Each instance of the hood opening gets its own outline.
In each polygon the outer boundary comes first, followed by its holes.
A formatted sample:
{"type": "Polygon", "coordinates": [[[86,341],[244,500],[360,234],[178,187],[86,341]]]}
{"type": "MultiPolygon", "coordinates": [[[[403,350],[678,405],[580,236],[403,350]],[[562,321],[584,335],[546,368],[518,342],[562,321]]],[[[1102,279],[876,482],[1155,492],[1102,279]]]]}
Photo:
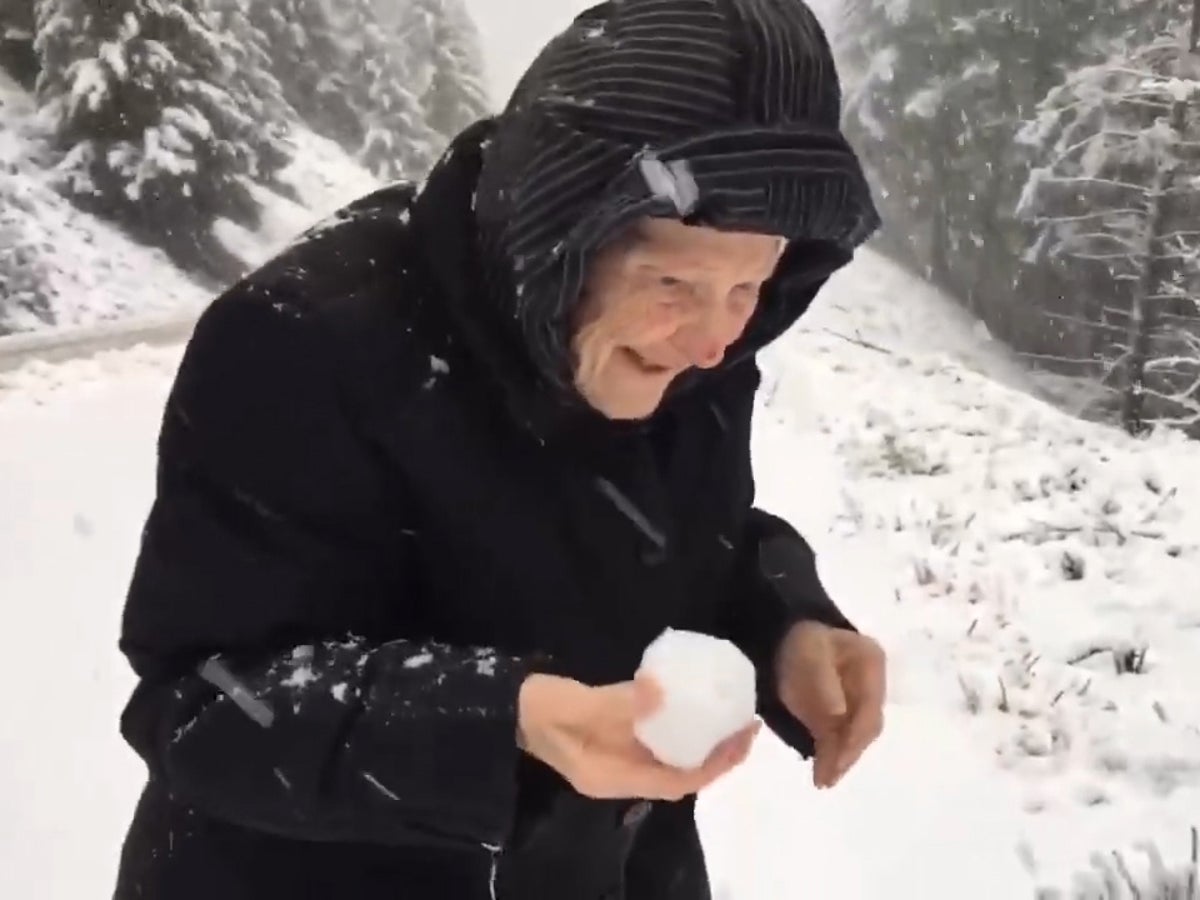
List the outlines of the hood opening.
{"type": "Polygon", "coordinates": [[[573,385],[569,332],[590,258],[601,245],[640,217],[668,217],[725,230],[753,231],[781,236],[790,242],[746,332],[727,356],[726,367],[767,346],[802,314],[822,285],[880,225],[860,161],[839,130],[841,92],[832,56],[820,25],[800,0],[614,0],[589,9],[547,45],[525,75],[502,115],[463,136],[448,153],[474,155],[472,203],[484,288],[476,315],[496,331],[489,341],[506,344],[503,354],[520,357],[542,402],[569,408],[584,404],[573,385]]]}

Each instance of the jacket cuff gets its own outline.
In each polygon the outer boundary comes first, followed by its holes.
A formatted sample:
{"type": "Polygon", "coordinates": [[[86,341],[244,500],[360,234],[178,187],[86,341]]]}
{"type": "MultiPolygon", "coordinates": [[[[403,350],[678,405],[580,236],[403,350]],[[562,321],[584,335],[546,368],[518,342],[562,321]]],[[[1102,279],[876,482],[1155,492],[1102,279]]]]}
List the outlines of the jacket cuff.
{"type": "Polygon", "coordinates": [[[758,677],[759,712],[765,724],[785,743],[807,760],[815,755],[814,739],[807,728],[788,711],[779,698],[775,663],[779,645],[792,626],[804,622],[816,622],[836,628],[856,630],[830,597],[819,579],[814,554],[806,542],[795,534],[784,533],[766,537],[759,543],[758,568],[766,587],[764,599],[773,606],[768,617],[774,624],[771,633],[760,635],[759,655],[755,660],[758,677]]]}
{"type": "Polygon", "coordinates": [[[796,535],[786,533],[766,537],[759,543],[758,560],[759,570],[768,588],[767,593],[778,607],[775,617],[781,622],[780,630],[775,636],[775,647],[789,627],[800,622],[813,621],[841,629],[856,630],[830,597],[820,580],[817,570],[815,556],[808,544],[796,535]]]}

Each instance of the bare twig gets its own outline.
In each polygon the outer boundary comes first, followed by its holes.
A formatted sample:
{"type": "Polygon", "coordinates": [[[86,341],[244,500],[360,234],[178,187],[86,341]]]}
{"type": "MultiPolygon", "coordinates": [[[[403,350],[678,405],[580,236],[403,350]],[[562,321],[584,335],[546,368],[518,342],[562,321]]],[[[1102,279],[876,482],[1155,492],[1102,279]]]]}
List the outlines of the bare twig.
{"type": "Polygon", "coordinates": [[[1092,657],[1105,653],[1112,653],[1112,647],[1093,647],[1082,653],[1067,660],[1069,665],[1076,665],[1092,657]]]}
{"type": "Polygon", "coordinates": [[[1141,524],[1147,524],[1157,517],[1158,514],[1166,504],[1177,494],[1178,488],[1174,486],[1161,497],[1155,507],[1144,516],[1141,520],[1141,524]]]}
{"type": "Polygon", "coordinates": [[[1112,854],[1115,860],[1117,869],[1126,882],[1130,890],[1133,900],[1141,900],[1142,895],[1137,886],[1129,871],[1122,855],[1118,851],[1113,851],[1112,854]]]}
{"type": "Polygon", "coordinates": [[[1195,827],[1191,827],[1191,856],[1192,868],[1188,878],[1188,896],[1187,900],[1196,900],[1197,896],[1197,870],[1200,863],[1200,831],[1195,827]]]}
{"type": "Polygon", "coordinates": [[[889,349],[865,340],[859,337],[846,335],[825,327],[816,330],[810,329],[803,329],[803,333],[822,333],[864,348],[887,355],[894,355],[893,351],[889,349]]]}

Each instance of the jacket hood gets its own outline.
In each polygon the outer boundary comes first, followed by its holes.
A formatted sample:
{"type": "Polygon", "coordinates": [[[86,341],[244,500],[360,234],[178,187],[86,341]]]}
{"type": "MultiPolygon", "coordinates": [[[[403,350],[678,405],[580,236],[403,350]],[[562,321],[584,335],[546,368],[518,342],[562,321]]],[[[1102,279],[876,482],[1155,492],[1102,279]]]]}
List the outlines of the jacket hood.
{"type": "Polygon", "coordinates": [[[569,327],[591,253],[640,216],[660,216],[716,228],[776,234],[790,242],[745,334],[726,359],[729,366],[762,348],[794,323],[824,283],[880,225],[861,163],[840,131],[841,89],[832,54],[821,26],[802,0],[611,0],[586,11],[545,47],[522,79],[501,115],[466,132],[438,166],[444,168],[471,143],[478,143],[478,174],[472,201],[483,278],[494,321],[548,389],[581,403],[572,386],[569,327]]]}

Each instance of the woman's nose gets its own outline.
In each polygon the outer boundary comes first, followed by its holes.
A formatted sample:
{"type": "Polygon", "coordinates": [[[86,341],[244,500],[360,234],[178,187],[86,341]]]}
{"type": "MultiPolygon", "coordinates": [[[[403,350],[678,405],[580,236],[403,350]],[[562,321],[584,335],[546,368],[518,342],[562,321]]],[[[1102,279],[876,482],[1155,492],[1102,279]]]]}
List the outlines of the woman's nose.
{"type": "Polygon", "coordinates": [[[709,311],[692,322],[683,332],[679,344],[691,365],[700,368],[713,368],[721,363],[729,346],[737,339],[741,331],[740,323],[734,322],[734,317],[720,311],[709,311]]]}
{"type": "Polygon", "coordinates": [[[680,343],[689,363],[696,368],[712,368],[721,363],[729,343],[721,333],[709,327],[698,326],[688,330],[680,343]]]}

